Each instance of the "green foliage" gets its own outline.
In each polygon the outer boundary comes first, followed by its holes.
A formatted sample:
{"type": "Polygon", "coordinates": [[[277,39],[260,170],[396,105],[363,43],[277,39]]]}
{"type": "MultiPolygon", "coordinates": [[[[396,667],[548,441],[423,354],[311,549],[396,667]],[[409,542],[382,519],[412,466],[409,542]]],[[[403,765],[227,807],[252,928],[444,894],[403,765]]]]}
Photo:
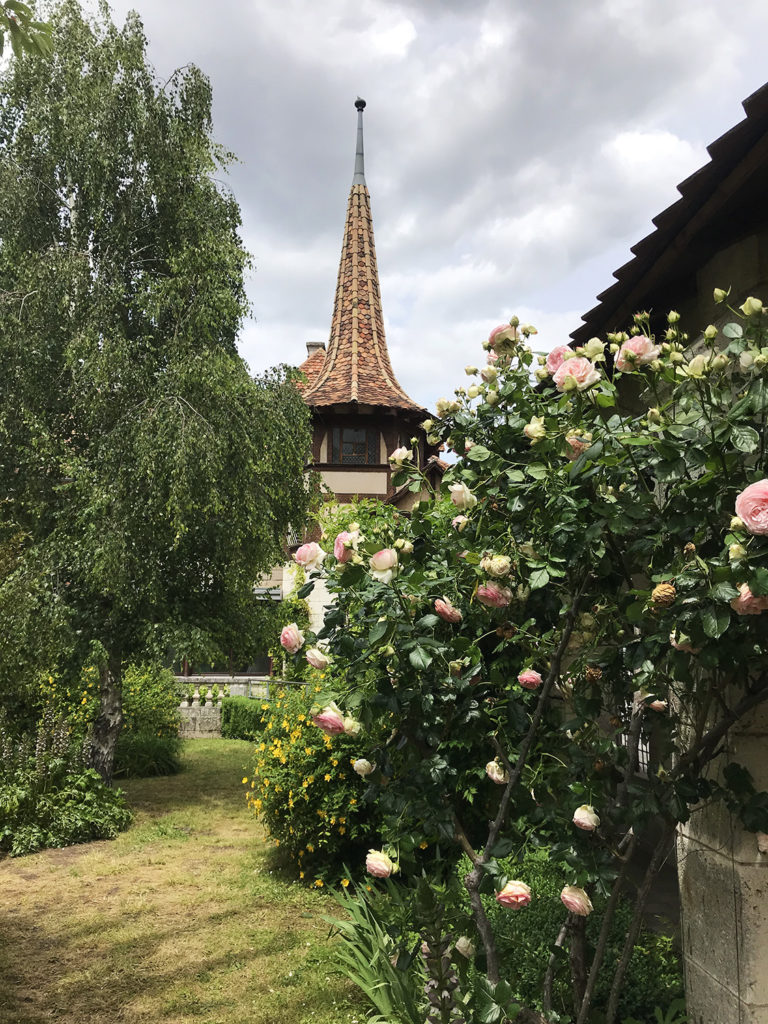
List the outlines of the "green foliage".
{"type": "Polygon", "coordinates": [[[0,5],[0,57],[3,53],[6,35],[10,40],[14,56],[18,59],[24,54],[50,54],[52,45],[51,38],[51,28],[49,24],[35,19],[33,7],[19,0],[4,0],[0,5]]]}
{"type": "Polygon", "coordinates": [[[180,716],[179,701],[175,679],[171,671],[158,665],[146,664],[128,666],[123,675],[123,724],[115,752],[115,775],[127,777],[142,777],[174,774],[180,770],[180,755],[182,743],[179,737],[180,716]]]}
{"type": "Polygon", "coordinates": [[[99,775],[85,765],[80,744],[72,742],[66,721],[57,721],[49,711],[41,721],[35,743],[27,736],[12,735],[4,720],[0,719],[0,849],[17,856],[52,847],[60,847],[98,839],[113,838],[130,824],[132,818],[121,792],[107,787],[99,775]]]}
{"type": "Polygon", "coordinates": [[[0,330],[0,541],[21,536],[14,570],[0,582],[0,604],[10,609],[9,631],[34,638],[30,615],[45,633],[64,631],[56,674],[78,674],[97,643],[104,672],[92,753],[107,776],[119,725],[120,665],[143,657],[177,656],[210,661],[232,644],[253,612],[252,582],[282,558],[288,525],[301,526],[309,502],[303,469],[309,442],[308,410],[286,369],[253,380],[236,350],[236,337],[247,307],[242,275],[249,261],[240,241],[240,210],[219,177],[230,158],[211,138],[211,84],[197,68],[188,64],[162,86],[147,63],[142,25],[134,12],[118,30],[102,6],[98,20],[87,21],[75,0],[62,0],[52,14],[54,50],[34,61],[13,61],[0,77],[0,192],[9,199],[0,208],[0,292],[4,299],[0,330]],[[32,601],[5,604],[2,592],[32,593],[32,601]]]}
{"type": "Polygon", "coordinates": [[[183,743],[178,734],[159,735],[150,731],[122,732],[118,739],[115,754],[114,777],[141,778],[156,776],[174,775],[181,770],[181,761],[180,757],[183,743]]]}
{"type": "MultiPolygon", "coordinates": [[[[738,498],[749,488],[763,517],[768,497],[768,312],[759,300],[749,299],[719,337],[712,326],[693,350],[674,315],[655,337],[648,314],[638,314],[630,332],[592,340],[580,352],[554,351],[562,366],[535,368],[527,329],[513,322],[491,338],[489,360],[476,383],[437,404],[442,420],[426,429],[462,456],[444,477],[451,496],[417,506],[408,520],[369,524],[357,532],[347,559],[326,558],[321,571],[335,599],[321,631],[305,641],[324,645],[335,669],[318,702],[334,702],[361,721],[360,753],[378,766],[368,779],[384,823],[376,842],[397,859],[403,881],[427,867],[431,880],[440,882],[470,849],[473,860],[466,887],[491,898],[521,867],[505,858],[530,845],[546,847],[567,883],[587,891],[599,907],[608,892],[620,893],[623,851],[652,823],[663,840],[703,802],[723,801],[749,831],[768,830],[768,798],[741,765],[720,772],[711,766],[733,724],[767,698],[768,538],[760,521],[732,520],[738,498]],[[648,773],[637,778],[637,752],[642,744],[651,752],[648,773]],[[586,804],[596,823],[576,828],[574,812],[586,804]],[[370,557],[386,546],[385,573],[370,557]],[[613,355],[616,361],[610,377],[600,367],[613,355]]],[[[616,944],[593,963],[599,990],[575,1010],[581,1024],[604,1002],[606,1019],[615,1024],[628,985],[616,944]]],[[[472,910],[484,939],[489,985],[501,979],[503,936],[480,926],[487,914],[476,899],[472,910]]],[[[408,464],[394,476],[394,486],[419,486],[419,472],[408,464]]],[[[638,937],[621,910],[616,912],[628,955],[638,937]]],[[[545,897],[556,920],[565,917],[556,890],[545,897]]],[[[492,922],[502,932],[504,919],[490,902],[492,922]]]]}
{"type": "MultiPolygon", "coordinates": [[[[268,654],[273,660],[273,673],[279,678],[294,681],[309,681],[315,678],[313,670],[303,658],[287,659],[285,652],[280,644],[279,639],[282,628],[290,623],[296,623],[301,633],[307,633],[309,629],[309,612],[307,602],[292,592],[280,603],[272,603],[270,619],[264,625],[270,631],[266,633],[268,654]]],[[[303,585],[304,579],[303,570],[297,569],[295,579],[297,587],[303,585]]]]}
{"type": "Polygon", "coordinates": [[[386,914],[381,913],[383,897],[377,893],[368,894],[364,888],[358,888],[353,895],[343,890],[334,894],[344,914],[343,919],[326,917],[332,928],[332,934],[340,936],[341,942],[335,953],[336,960],[344,974],[367,996],[377,1015],[369,1018],[372,1024],[423,1024],[425,1017],[423,992],[426,978],[421,959],[414,954],[404,954],[390,932],[386,914]]]}
{"type": "Polygon", "coordinates": [[[232,696],[223,698],[221,720],[221,732],[222,738],[234,739],[253,740],[261,736],[264,729],[263,719],[265,714],[261,700],[245,697],[232,696]]]}
{"type": "Polygon", "coordinates": [[[262,735],[257,747],[250,779],[245,780],[248,804],[263,822],[283,857],[306,883],[319,886],[340,879],[343,863],[358,864],[379,824],[373,809],[364,799],[366,788],[351,764],[359,755],[360,743],[357,738],[345,735],[328,736],[311,722],[315,693],[306,694],[303,687],[279,690],[272,702],[260,702],[262,735]]]}
{"type": "MultiPolygon", "coordinates": [[[[563,921],[562,909],[559,898],[562,887],[570,882],[569,868],[551,859],[549,849],[527,853],[520,862],[501,860],[501,864],[508,875],[525,880],[535,895],[527,908],[516,910],[503,907],[490,895],[485,898],[486,912],[496,935],[504,976],[512,987],[516,1000],[541,1010],[542,985],[550,954],[563,921]]],[[[643,931],[635,948],[623,986],[619,1009],[620,1014],[650,1019],[655,1006],[661,1002],[666,1005],[683,995],[683,979],[680,958],[670,937],[643,931]]],[[[609,938],[606,956],[609,963],[617,962],[632,913],[631,903],[622,901],[614,919],[609,938]]],[[[559,959],[553,991],[553,1009],[567,1017],[572,1008],[570,979],[566,954],[559,959]]],[[[601,927],[605,898],[595,894],[593,899],[594,911],[587,920],[587,941],[593,949],[601,927]]],[[[606,1005],[612,976],[607,974],[600,978],[596,993],[596,1005],[606,1005]]],[[[459,865],[459,877],[465,876],[472,866],[465,858],[459,865]]],[[[466,893],[462,905],[469,922],[471,912],[466,893]]]]}

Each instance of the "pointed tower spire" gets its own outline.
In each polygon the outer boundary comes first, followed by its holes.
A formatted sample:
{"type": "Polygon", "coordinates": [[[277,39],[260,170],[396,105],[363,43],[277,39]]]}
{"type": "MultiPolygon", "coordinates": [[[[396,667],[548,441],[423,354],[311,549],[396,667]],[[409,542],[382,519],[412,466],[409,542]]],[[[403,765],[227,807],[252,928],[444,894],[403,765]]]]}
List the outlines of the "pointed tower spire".
{"type": "Polygon", "coordinates": [[[396,379],[390,361],[385,338],[369,196],[364,176],[362,114],[366,102],[358,97],[355,104],[358,111],[357,144],[353,182],[350,190],[328,349],[320,369],[307,366],[309,382],[304,394],[305,401],[314,408],[355,403],[424,413],[423,409],[406,394],[396,379]]]}
{"type": "Polygon", "coordinates": [[[366,101],[358,97],[355,103],[355,106],[358,112],[357,139],[353,185],[361,184],[366,185],[364,173],[364,156],[363,133],[363,112],[366,106],[366,101]]]}

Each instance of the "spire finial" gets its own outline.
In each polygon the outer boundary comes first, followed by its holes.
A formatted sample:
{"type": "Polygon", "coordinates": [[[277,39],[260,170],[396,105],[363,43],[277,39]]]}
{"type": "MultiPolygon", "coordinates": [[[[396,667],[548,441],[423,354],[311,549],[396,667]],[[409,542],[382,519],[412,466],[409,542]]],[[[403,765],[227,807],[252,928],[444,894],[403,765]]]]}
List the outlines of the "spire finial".
{"type": "Polygon", "coordinates": [[[362,119],[364,110],[366,106],[366,101],[358,96],[355,102],[355,106],[358,112],[357,139],[354,174],[352,184],[366,184],[364,172],[363,124],[362,119]]]}

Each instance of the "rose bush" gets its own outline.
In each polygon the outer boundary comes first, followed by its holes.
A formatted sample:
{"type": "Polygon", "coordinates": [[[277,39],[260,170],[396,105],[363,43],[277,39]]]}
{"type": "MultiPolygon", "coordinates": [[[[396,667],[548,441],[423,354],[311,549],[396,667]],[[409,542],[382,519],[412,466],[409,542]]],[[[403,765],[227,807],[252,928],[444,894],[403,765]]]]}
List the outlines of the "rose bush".
{"type": "MultiPolygon", "coordinates": [[[[535,362],[526,340],[534,331],[513,321],[489,340],[495,373],[440,406],[442,421],[429,423],[430,433],[464,456],[445,474],[445,498],[416,506],[410,519],[370,538],[360,531],[357,560],[326,559],[322,569],[336,601],[318,638],[332,654],[341,682],[318,696],[318,712],[331,701],[359,718],[358,754],[378,767],[365,779],[385,817],[382,832],[369,840],[394,852],[404,878],[427,858],[436,881],[465,854],[473,865],[464,880],[473,914],[478,953],[490,992],[503,992],[504,970],[483,895],[489,889],[502,894],[510,880],[499,858],[535,840],[569,870],[562,898],[578,1024],[588,1020],[600,979],[606,1021],[614,1023],[628,963],[641,926],[641,905],[630,922],[619,957],[605,961],[606,940],[638,832],[653,819],[661,828],[642,891],[649,891],[675,828],[701,801],[723,800],[751,831],[768,831],[765,794],[757,793],[746,769],[732,765],[722,776],[707,769],[732,725],[768,696],[768,639],[761,604],[768,595],[768,540],[762,530],[768,403],[768,341],[761,304],[722,328],[708,328],[693,352],[676,316],[653,332],[648,314],[638,314],[630,331],[591,341],[582,349],[535,362]],[[593,950],[587,959],[586,915],[596,894],[608,893],[593,950]],[[653,731],[655,763],[642,786],[636,783],[640,747],[653,731]],[[573,807],[600,808],[599,828],[574,827],[573,807]],[[372,559],[403,541],[396,563],[384,570],[372,559]],[[438,600],[463,611],[458,623],[436,612],[438,600]],[[509,559],[503,585],[492,577],[493,558],[509,559]]],[[[394,484],[418,483],[418,469],[403,460],[394,484]]],[[[552,973],[543,980],[542,1008],[552,1005],[552,973]]]]}

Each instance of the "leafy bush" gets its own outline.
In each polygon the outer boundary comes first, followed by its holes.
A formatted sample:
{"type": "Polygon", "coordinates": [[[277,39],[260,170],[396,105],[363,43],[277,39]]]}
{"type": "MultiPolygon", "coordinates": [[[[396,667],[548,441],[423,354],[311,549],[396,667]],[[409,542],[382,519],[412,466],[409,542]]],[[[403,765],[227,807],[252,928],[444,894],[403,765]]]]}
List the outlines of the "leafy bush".
{"type": "Polygon", "coordinates": [[[177,736],[179,728],[179,698],[173,673],[168,669],[152,664],[127,666],[123,676],[123,729],[134,732],[151,732],[160,737],[177,736]]]}
{"type": "MultiPolygon", "coordinates": [[[[502,906],[490,895],[484,898],[485,911],[495,931],[504,976],[513,989],[516,998],[526,1005],[541,1008],[542,983],[552,949],[563,920],[559,900],[560,891],[570,880],[569,870],[563,863],[553,861],[547,849],[529,852],[520,862],[499,861],[509,876],[522,879],[530,886],[534,896],[529,906],[522,910],[511,910],[502,906]]],[[[671,937],[643,931],[638,940],[624,981],[619,1007],[620,1018],[627,1014],[650,1020],[657,1003],[668,1004],[683,994],[682,968],[671,937]]],[[[610,963],[618,960],[632,915],[631,905],[622,899],[614,919],[605,954],[610,963]]],[[[573,1010],[567,958],[562,958],[553,989],[553,1007],[567,1016],[573,1010]]],[[[600,930],[605,899],[595,895],[591,898],[596,912],[587,919],[586,938],[593,948],[600,930]]],[[[606,1004],[612,978],[603,974],[599,979],[596,991],[597,1006],[606,1004]]],[[[459,877],[466,875],[472,866],[466,857],[458,868],[459,877]]],[[[465,891],[463,902],[469,929],[470,905],[465,891]]]]}
{"type": "Polygon", "coordinates": [[[223,738],[253,740],[260,736],[264,728],[262,722],[264,713],[261,700],[244,697],[225,697],[222,703],[221,728],[221,734],[223,738]]]}
{"type": "Polygon", "coordinates": [[[121,791],[110,789],[95,771],[85,767],[81,746],[71,740],[69,727],[65,720],[56,721],[50,709],[41,720],[35,744],[28,736],[20,739],[12,736],[4,721],[0,721],[0,849],[17,856],[52,847],[60,847],[97,839],[113,838],[130,824],[132,818],[121,791]]]}
{"type": "Polygon", "coordinates": [[[264,824],[287,861],[297,869],[299,878],[320,886],[341,877],[342,863],[359,863],[377,829],[372,806],[363,800],[364,786],[351,764],[360,754],[360,740],[347,735],[327,736],[311,722],[312,697],[302,689],[280,690],[272,703],[260,702],[262,737],[257,746],[251,779],[246,779],[248,804],[264,824]]]}
{"type": "Polygon", "coordinates": [[[123,728],[116,747],[114,775],[130,777],[140,777],[175,774],[180,770],[180,754],[182,742],[179,736],[179,697],[172,672],[157,665],[148,664],[139,666],[128,666],[123,675],[123,728]]]}

